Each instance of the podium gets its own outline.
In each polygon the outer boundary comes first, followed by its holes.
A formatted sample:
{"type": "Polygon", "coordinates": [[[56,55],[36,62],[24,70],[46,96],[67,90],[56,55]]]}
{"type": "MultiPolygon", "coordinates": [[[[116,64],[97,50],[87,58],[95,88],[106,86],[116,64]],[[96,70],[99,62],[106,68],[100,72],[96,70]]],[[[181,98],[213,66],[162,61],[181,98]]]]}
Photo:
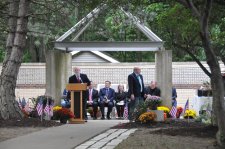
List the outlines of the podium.
{"type": "Polygon", "coordinates": [[[75,124],[81,124],[86,122],[83,119],[83,91],[86,91],[87,87],[87,83],[81,83],[83,84],[77,83],[71,83],[66,85],[66,89],[71,92],[71,111],[74,113],[75,117],[70,119],[70,123],[75,124]]]}

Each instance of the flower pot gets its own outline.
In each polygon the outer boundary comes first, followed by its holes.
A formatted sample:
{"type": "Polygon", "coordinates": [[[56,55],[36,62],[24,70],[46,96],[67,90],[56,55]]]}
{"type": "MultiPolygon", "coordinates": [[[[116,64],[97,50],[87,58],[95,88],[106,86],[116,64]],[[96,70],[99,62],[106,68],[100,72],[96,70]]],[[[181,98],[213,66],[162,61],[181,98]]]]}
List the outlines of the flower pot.
{"type": "Polygon", "coordinates": [[[60,123],[66,124],[67,123],[67,119],[63,118],[60,118],[60,123]]]}

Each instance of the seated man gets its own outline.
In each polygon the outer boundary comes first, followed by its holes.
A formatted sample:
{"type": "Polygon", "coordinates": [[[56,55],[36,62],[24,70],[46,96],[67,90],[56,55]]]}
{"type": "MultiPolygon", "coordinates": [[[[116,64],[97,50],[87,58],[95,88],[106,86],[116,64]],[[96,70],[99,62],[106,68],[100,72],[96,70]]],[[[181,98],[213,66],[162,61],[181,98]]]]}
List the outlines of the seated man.
{"type": "Polygon", "coordinates": [[[113,103],[115,96],[115,90],[111,88],[110,89],[111,82],[109,81],[105,81],[105,87],[99,90],[101,91],[99,93],[100,101],[99,103],[102,115],[102,119],[101,117],[102,120],[105,119],[104,113],[104,109],[105,105],[107,108],[108,106],[107,119],[111,119],[110,116],[110,114],[114,105],[114,101],[113,103]]]}
{"type": "Polygon", "coordinates": [[[160,98],[160,89],[156,87],[156,83],[157,84],[155,81],[151,81],[150,85],[146,88],[145,87],[145,92],[144,97],[146,98],[150,96],[159,96],[160,98]]]}
{"type": "MultiPolygon", "coordinates": [[[[98,92],[97,90],[93,88],[93,83],[91,80],[89,87],[89,89],[87,89],[86,93],[86,97],[87,105],[85,106],[90,107],[94,108],[93,109],[93,120],[96,120],[97,118],[96,114],[97,116],[98,103],[99,95],[98,97],[98,92]]],[[[85,114],[85,118],[87,119],[87,111],[85,114]]]]}

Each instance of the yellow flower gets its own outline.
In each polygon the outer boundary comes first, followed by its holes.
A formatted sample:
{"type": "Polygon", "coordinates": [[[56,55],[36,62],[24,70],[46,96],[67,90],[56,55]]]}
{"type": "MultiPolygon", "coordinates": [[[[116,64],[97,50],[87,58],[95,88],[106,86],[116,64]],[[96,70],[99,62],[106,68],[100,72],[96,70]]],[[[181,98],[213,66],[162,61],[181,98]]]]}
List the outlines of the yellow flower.
{"type": "Polygon", "coordinates": [[[54,108],[53,106],[53,111],[57,111],[63,108],[59,106],[55,106],[54,108]]]}
{"type": "Polygon", "coordinates": [[[170,109],[169,108],[164,106],[159,106],[161,107],[157,107],[157,111],[158,110],[164,111],[164,113],[169,113],[170,109]]]}
{"type": "Polygon", "coordinates": [[[186,110],[184,116],[185,118],[190,117],[195,118],[196,116],[196,111],[194,110],[186,110]]]}
{"type": "Polygon", "coordinates": [[[147,123],[147,122],[155,120],[156,116],[157,115],[153,112],[146,112],[144,113],[139,116],[139,121],[140,119],[141,123],[147,123]]]}

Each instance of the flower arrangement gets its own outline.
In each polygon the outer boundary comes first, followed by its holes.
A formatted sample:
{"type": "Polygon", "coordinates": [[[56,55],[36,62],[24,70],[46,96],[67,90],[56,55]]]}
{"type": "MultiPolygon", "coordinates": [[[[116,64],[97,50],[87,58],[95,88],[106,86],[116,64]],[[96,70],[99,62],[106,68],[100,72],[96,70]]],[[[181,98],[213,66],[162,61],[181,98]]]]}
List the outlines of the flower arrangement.
{"type": "Polygon", "coordinates": [[[181,107],[177,107],[177,111],[176,116],[178,118],[180,118],[181,113],[183,112],[183,108],[181,107]]]}
{"type": "Polygon", "coordinates": [[[141,103],[137,106],[138,107],[134,109],[134,113],[131,114],[130,117],[132,120],[138,121],[139,118],[141,114],[145,113],[147,111],[148,113],[148,106],[145,106],[147,105],[143,102],[144,103],[141,103]]]}
{"type": "Polygon", "coordinates": [[[184,116],[184,118],[189,118],[187,117],[191,118],[195,118],[196,116],[196,111],[194,110],[186,110],[184,116]]]}
{"type": "Polygon", "coordinates": [[[25,118],[28,118],[29,116],[29,114],[24,108],[21,110],[24,115],[25,118]]]}
{"type": "Polygon", "coordinates": [[[154,112],[146,112],[142,114],[141,114],[138,119],[141,123],[146,123],[154,121],[157,116],[154,112]]]}
{"type": "Polygon", "coordinates": [[[169,113],[170,111],[170,109],[168,107],[164,106],[160,106],[156,108],[158,109],[156,110],[160,110],[165,112],[163,113],[169,113]]]}
{"type": "Polygon", "coordinates": [[[158,109],[157,110],[165,111],[164,112],[164,117],[166,114],[166,118],[171,116],[170,115],[170,113],[169,115],[170,109],[168,107],[164,106],[160,106],[156,108],[158,109]]]}
{"type": "Polygon", "coordinates": [[[68,119],[73,118],[74,118],[74,114],[70,111],[71,110],[66,108],[62,108],[54,112],[54,116],[55,118],[61,120],[59,121],[66,120],[67,122],[68,119]]]}
{"type": "Polygon", "coordinates": [[[160,98],[161,97],[155,96],[147,96],[146,101],[145,99],[145,104],[152,110],[156,110],[158,105],[162,102],[160,98]]]}
{"type": "Polygon", "coordinates": [[[63,108],[59,106],[55,106],[54,108],[53,106],[53,110],[54,112],[59,110],[63,108]]]}

